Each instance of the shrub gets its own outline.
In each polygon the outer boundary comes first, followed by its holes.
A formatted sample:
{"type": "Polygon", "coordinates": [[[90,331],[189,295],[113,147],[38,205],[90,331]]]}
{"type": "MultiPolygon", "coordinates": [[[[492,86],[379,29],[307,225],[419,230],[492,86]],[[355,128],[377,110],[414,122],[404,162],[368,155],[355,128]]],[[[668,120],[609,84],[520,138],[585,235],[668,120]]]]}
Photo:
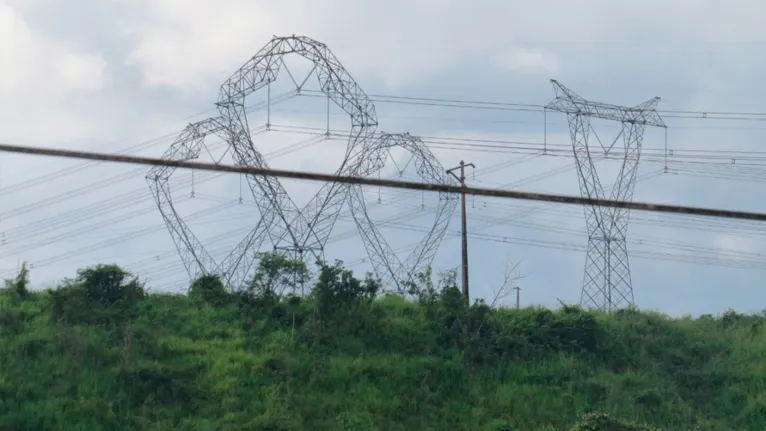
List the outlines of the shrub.
{"type": "Polygon", "coordinates": [[[116,323],[122,323],[135,317],[139,301],[145,296],[144,285],[129,273],[116,265],[99,265],[78,271],[77,277],[73,280],[66,280],[63,286],[51,292],[52,302],[52,316],[54,320],[72,324],[91,324],[100,325],[116,323]]]}

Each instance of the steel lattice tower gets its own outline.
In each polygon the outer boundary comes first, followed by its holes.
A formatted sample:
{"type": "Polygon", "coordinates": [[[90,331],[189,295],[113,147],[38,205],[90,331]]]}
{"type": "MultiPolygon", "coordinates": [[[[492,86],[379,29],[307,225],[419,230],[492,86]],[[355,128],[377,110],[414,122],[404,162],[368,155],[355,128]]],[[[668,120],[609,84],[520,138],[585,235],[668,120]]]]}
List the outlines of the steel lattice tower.
{"type": "MultiPolygon", "coordinates": [[[[286,67],[282,58],[286,55],[299,55],[315,64],[307,79],[314,73],[323,94],[351,117],[351,129],[344,159],[336,172],[340,175],[355,175],[373,138],[378,123],[374,105],[364,92],[324,43],[303,36],[275,37],[221,85],[217,106],[228,135],[227,140],[233,151],[233,156],[238,164],[268,168],[267,163],[253,141],[249,131],[245,101],[248,96],[269,86],[286,67]]],[[[306,206],[298,208],[277,178],[247,175],[246,179],[267,227],[266,231],[274,248],[288,251],[300,256],[307,252],[312,254],[318,259],[322,259],[325,245],[349,192],[349,186],[341,183],[326,183],[306,206]]]]}
{"type": "MultiPolygon", "coordinates": [[[[457,195],[440,192],[438,204],[433,224],[424,236],[404,261],[400,259],[370,218],[368,214],[362,187],[357,185],[351,188],[349,199],[349,206],[374,270],[384,286],[399,293],[405,293],[407,284],[432,263],[458,203],[457,195]]],[[[417,173],[424,183],[458,185],[455,179],[447,175],[443,167],[421,139],[407,133],[397,134],[381,133],[370,146],[364,158],[358,166],[357,175],[363,177],[375,173],[385,167],[387,155],[391,154],[390,149],[397,147],[405,150],[411,154],[410,161],[414,163],[417,173]]]]}
{"type": "MultiPolygon", "coordinates": [[[[307,253],[321,259],[330,234],[343,206],[348,204],[375,272],[385,285],[401,292],[405,284],[432,262],[457,202],[455,195],[441,193],[433,226],[404,261],[400,260],[383,237],[368,215],[361,186],[332,182],[326,183],[308,204],[299,209],[276,177],[245,175],[260,217],[250,232],[220,263],[216,261],[181,218],[173,205],[169,180],[176,168],[155,166],[145,175],[164,221],[191,279],[206,274],[219,274],[230,288],[239,289],[248,283],[260,250],[270,242],[273,248],[291,252],[302,259],[307,253]]],[[[410,152],[418,174],[424,182],[443,184],[451,181],[438,161],[421,140],[408,134],[375,133],[378,123],[374,105],[325,44],[309,38],[297,36],[275,37],[223,83],[216,106],[220,115],[187,126],[163,155],[164,160],[196,160],[205,147],[205,138],[214,135],[226,141],[236,164],[264,168],[269,166],[253,140],[248,123],[246,98],[265,88],[270,98],[270,85],[283,70],[296,84],[297,94],[312,75],[316,77],[328,103],[333,102],[349,115],[351,122],[345,156],[336,174],[347,176],[367,176],[383,168],[391,148],[398,147],[410,152]],[[297,55],[312,61],[313,68],[301,83],[297,83],[282,58],[287,55],[297,55]]]]}
{"type": "MultiPolygon", "coordinates": [[[[178,214],[172,200],[169,180],[177,168],[165,166],[156,166],[151,168],[146,177],[161,214],[191,280],[203,275],[219,274],[228,286],[239,288],[247,282],[248,275],[257,258],[257,253],[266,237],[267,225],[261,219],[248,234],[225,258],[222,262],[217,262],[208,252],[200,241],[178,214]]],[[[226,136],[222,122],[217,118],[209,118],[200,122],[189,124],[178,136],[162,157],[162,159],[187,161],[197,159],[205,146],[204,139],[210,135],[226,136]]]]}
{"type": "MultiPolygon", "coordinates": [[[[602,186],[592,158],[588,142],[592,127],[590,123],[591,118],[603,119],[622,122],[622,130],[614,142],[622,136],[624,145],[623,162],[609,199],[628,201],[632,200],[645,127],[650,126],[665,128],[665,124],[656,109],[661,98],[656,97],[634,107],[628,107],[588,101],[555,80],[551,80],[554,90],[555,98],[544,109],[566,113],[577,167],[581,194],[590,198],[607,198],[602,186]]],[[[629,216],[629,209],[603,207],[592,205],[584,207],[588,234],[588,241],[581,299],[581,306],[608,311],[634,305],[634,300],[626,238],[629,216]]]]}

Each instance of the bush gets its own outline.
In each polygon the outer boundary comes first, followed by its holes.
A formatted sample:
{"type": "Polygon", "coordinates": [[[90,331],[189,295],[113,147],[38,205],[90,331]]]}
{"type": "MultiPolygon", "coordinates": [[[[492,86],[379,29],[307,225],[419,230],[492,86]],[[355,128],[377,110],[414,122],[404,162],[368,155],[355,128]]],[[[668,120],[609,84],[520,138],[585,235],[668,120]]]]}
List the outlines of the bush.
{"type": "Polygon", "coordinates": [[[207,274],[199,277],[191,282],[188,292],[188,296],[192,299],[197,300],[210,305],[219,307],[228,303],[230,299],[230,295],[227,291],[219,275],[212,274],[207,274]]]}
{"type": "Polygon", "coordinates": [[[436,285],[427,273],[410,286],[411,300],[391,293],[378,298],[380,285],[371,277],[358,278],[340,264],[321,264],[312,294],[303,297],[290,293],[293,266],[280,259],[264,259],[253,288],[230,293],[217,276],[203,276],[191,283],[188,295],[146,294],[137,279],[114,264],[85,268],[55,290],[46,292],[4,289],[0,302],[0,429],[317,429],[383,429],[639,431],[653,430],[641,422],[667,430],[727,431],[766,428],[766,405],[762,390],[766,376],[760,364],[766,353],[766,316],[735,314],[677,319],[636,310],[604,314],[573,307],[512,309],[491,307],[481,301],[468,305],[449,274],[436,285]],[[279,294],[278,285],[286,285],[286,294],[279,294]]]}
{"type": "Polygon", "coordinates": [[[78,271],[77,277],[73,280],[66,280],[61,287],[51,292],[52,306],[52,317],[57,321],[72,324],[85,324],[102,325],[118,323],[123,323],[134,318],[136,314],[139,301],[145,296],[144,285],[129,273],[116,265],[99,265],[78,271]]]}

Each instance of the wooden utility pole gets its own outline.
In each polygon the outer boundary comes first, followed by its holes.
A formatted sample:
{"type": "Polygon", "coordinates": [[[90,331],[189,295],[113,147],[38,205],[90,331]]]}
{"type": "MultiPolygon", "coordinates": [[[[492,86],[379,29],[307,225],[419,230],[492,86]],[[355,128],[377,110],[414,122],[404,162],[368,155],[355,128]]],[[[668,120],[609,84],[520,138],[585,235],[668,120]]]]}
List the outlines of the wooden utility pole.
{"type": "Polygon", "coordinates": [[[520,307],[520,292],[521,288],[517,286],[512,288],[514,290],[516,290],[516,309],[519,309],[520,307]]]}
{"type": "MultiPolygon", "coordinates": [[[[466,195],[464,191],[461,191],[461,225],[462,247],[462,290],[468,304],[470,305],[470,301],[468,269],[468,252],[467,229],[466,195]]],[[[466,181],[465,170],[466,167],[470,167],[475,169],[475,165],[472,163],[465,164],[461,159],[459,166],[445,171],[460,181],[462,188],[466,188],[465,179],[466,181]],[[455,175],[454,170],[460,170],[460,176],[455,175]]]]}

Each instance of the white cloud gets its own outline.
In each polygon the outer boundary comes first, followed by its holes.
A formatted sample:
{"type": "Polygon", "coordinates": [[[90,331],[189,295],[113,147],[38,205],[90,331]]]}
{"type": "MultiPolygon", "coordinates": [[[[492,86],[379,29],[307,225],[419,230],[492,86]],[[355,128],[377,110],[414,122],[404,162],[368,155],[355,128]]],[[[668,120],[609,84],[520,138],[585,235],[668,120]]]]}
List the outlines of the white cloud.
{"type": "MultiPolygon", "coordinates": [[[[741,235],[718,234],[713,237],[713,245],[723,257],[727,257],[727,253],[738,253],[755,255],[762,253],[763,247],[762,241],[759,241],[752,238],[747,238],[741,235]]],[[[747,258],[749,259],[753,259],[753,255],[747,258]]]]}
{"type": "Polygon", "coordinates": [[[88,52],[64,41],[51,38],[29,26],[20,9],[0,0],[0,90],[0,132],[3,139],[48,140],[68,140],[88,137],[92,121],[77,114],[77,107],[68,104],[74,97],[88,94],[101,89],[109,83],[105,61],[100,55],[88,52]]]}
{"type": "Polygon", "coordinates": [[[366,73],[379,76],[392,88],[449,67],[487,57],[522,33],[501,22],[512,12],[517,16],[519,12],[512,5],[496,2],[485,2],[481,5],[427,1],[408,2],[364,3],[341,0],[326,1],[319,7],[316,3],[303,1],[280,2],[279,6],[261,1],[227,0],[215,3],[203,0],[180,2],[176,0],[123,0],[141,11],[138,20],[126,24],[125,30],[137,39],[137,45],[127,61],[140,67],[147,83],[151,85],[166,85],[178,89],[199,88],[213,79],[220,81],[223,74],[234,72],[234,68],[252,55],[274,35],[286,36],[291,33],[305,35],[327,43],[354,75],[366,73]]]}
{"type": "Polygon", "coordinates": [[[550,75],[558,71],[560,66],[556,58],[544,50],[537,48],[514,48],[509,52],[499,55],[494,58],[494,62],[501,67],[513,72],[528,73],[539,73],[543,72],[550,75]]]}
{"type": "MultiPolygon", "coordinates": [[[[114,0],[130,6],[138,13],[132,21],[123,23],[126,31],[137,40],[128,61],[141,69],[147,84],[168,86],[181,90],[200,89],[219,82],[258,50],[274,35],[302,34],[327,43],[355,76],[367,74],[381,78],[390,88],[402,86],[451,67],[474,67],[488,60],[513,70],[532,68],[541,72],[588,73],[599,71],[615,57],[604,57],[603,49],[616,49],[614,55],[627,60],[622,66],[629,70],[646,55],[653,55],[677,45],[691,34],[697,39],[721,41],[722,34],[728,44],[759,34],[760,25],[752,17],[758,14],[742,12],[763,7],[754,1],[740,1],[741,8],[709,4],[701,9],[699,1],[651,2],[666,11],[659,16],[651,3],[640,8],[624,8],[622,4],[605,0],[587,0],[585,4],[547,0],[535,2],[484,0],[473,2],[448,2],[428,0],[376,3],[345,0],[327,0],[320,3],[301,0],[274,2],[243,0],[114,0]],[[680,14],[691,17],[683,25],[671,18],[680,14]]],[[[686,61],[675,54],[671,61],[686,61]]]]}
{"type": "Polygon", "coordinates": [[[62,96],[72,93],[95,90],[103,87],[107,82],[106,63],[101,56],[83,51],[66,43],[48,38],[28,26],[19,11],[0,1],[0,66],[3,70],[0,88],[2,96],[27,94],[31,91],[38,91],[55,96],[62,96]]]}
{"type": "Polygon", "coordinates": [[[127,59],[128,64],[139,66],[147,84],[169,86],[177,89],[196,90],[207,87],[209,78],[221,79],[225,72],[233,72],[232,66],[238,62],[242,63],[272,36],[271,30],[285,27],[290,17],[264,6],[263,2],[244,0],[226,0],[216,3],[202,0],[124,0],[125,4],[138,8],[142,12],[136,21],[123,23],[123,32],[138,39],[136,47],[127,59]]]}
{"type": "MultiPolygon", "coordinates": [[[[169,132],[171,121],[211,106],[219,84],[275,35],[302,34],[326,43],[366,91],[389,94],[544,103],[553,97],[546,80],[554,76],[586,97],[605,102],[635,104],[656,94],[663,97],[662,109],[738,109],[758,102],[761,56],[754,41],[760,34],[760,2],[736,0],[720,5],[701,0],[651,1],[637,9],[604,0],[473,1],[393,0],[388,2],[328,1],[202,0],[90,0],[77,7],[92,18],[75,25],[51,9],[62,6],[51,0],[0,0],[0,139],[71,141],[111,129],[104,117],[119,118],[124,128],[113,133],[127,142],[150,123],[162,123],[169,132]],[[103,56],[71,41],[72,37],[101,48],[107,58],[128,61],[111,65],[120,89],[106,88],[111,82],[103,56]]],[[[34,270],[35,280],[71,275],[77,266],[113,258],[154,277],[154,288],[171,279],[185,281],[175,249],[154,208],[142,174],[109,187],[95,188],[117,172],[113,166],[101,166],[13,196],[4,195],[4,213],[92,183],[89,190],[52,208],[46,205],[3,221],[2,229],[14,243],[1,267],[15,267],[17,254],[36,262],[60,254],[66,258],[34,270]],[[114,227],[106,218],[119,217],[123,207],[63,218],[57,214],[73,209],[82,209],[130,191],[123,199],[135,212],[146,206],[146,214],[114,227]],[[78,252],[77,247],[102,241],[104,233],[129,233],[139,225],[160,227],[150,239],[111,244],[109,248],[78,252]],[[19,231],[30,224],[33,215],[53,231],[19,231]],[[47,239],[79,229],[87,233],[51,244],[47,239]],[[23,245],[46,244],[22,253],[23,245]],[[94,232],[93,225],[103,223],[102,232],[94,232]]],[[[474,139],[539,143],[542,139],[542,117],[539,113],[497,112],[378,103],[379,130],[466,139],[461,145],[445,144],[433,151],[446,168],[463,159],[477,164],[477,174],[498,164],[504,167],[471,183],[491,187],[537,177],[514,188],[578,194],[578,185],[565,118],[549,115],[548,144],[567,151],[567,157],[544,156],[522,164],[503,164],[518,156],[470,147],[474,139]],[[556,175],[542,175],[563,166],[571,168],[556,175]]],[[[522,260],[530,274],[521,300],[556,305],[555,296],[567,300],[578,298],[584,253],[483,241],[471,243],[472,272],[493,279],[508,258],[522,260]]],[[[493,200],[485,208],[478,198],[471,208],[471,230],[503,238],[586,244],[582,208],[560,206],[521,217],[520,210],[541,205],[493,200]],[[522,223],[541,224],[580,234],[574,237],[526,227],[522,223]]],[[[693,182],[686,177],[668,175],[637,184],[637,199],[721,207],[757,204],[758,185],[737,190],[727,181],[693,182]]],[[[641,301],[655,301],[670,309],[679,294],[667,280],[681,280],[694,289],[731,275],[719,268],[634,259],[636,293],[641,301]]],[[[753,149],[753,130],[708,130],[710,123],[672,120],[669,145],[674,149],[729,149],[723,143],[747,143],[737,149],[753,149]]],[[[690,233],[715,256],[714,230],[697,222],[698,230],[679,229],[679,218],[650,216],[638,212],[631,216],[630,241],[655,238],[667,242],[695,243],[690,233]]],[[[271,166],[333,172],[345,142],[321,143],[270,161],[271,166]]],[[[294,105],[272,106],[272,122],[286,126],[325,127],[324,99],[312,111],[306,97],[294,105]],[[315,116],[295,115],[309,109],[315,116]]],[[[277,131],[253,138],[264,154],[291,148],[307,137],[277,131]]],[[[647,131],[644,154],[640,174],[661,168],[662,134],[647,131]]],[[[213,184],[196,183],[198,198],[207,193],[234,202],[239,195],[239,182],[232,178],[213,184]]],[[[201,238],[236,223],[228,209],[198,222],[201,238]]],[[[437,267],[450,267],[459,261],[459,242],[451,239],[441,247],[437,267]]],[[[319,185],[284,181],[299,206],[309,199],[319,185]]],[[[25,165],[15,169],[27,171],[10,182],[19,183],[57,169],[64,162],[44,160],[39,173],[25,165]]],[[[396,202],[384,190],[383,204],[371,209],[377,218],[390,201],[420,208],[419,196],[396,202]]],[[[365,255],[356,236],[337,250],[355,258],[365,255]]],[[[597,166],[604,185],[614,181],[616,162],[597,166]]],[[[331,128],[348,128],[348,118],[333,107],[331,128]]],[[[600,138],[611,141],[619,128],[598,124],[600,138]]],[[[390,242],[413,240],[392,228],[384,233],[390,242]]],[[[677,306],[686,309],[717,307],[697,300],[677,306]]],[[[171,137],[145,150],[159,156],[171,137]]],[[[663,247],[646,243],[635,251],[664,252],[663,247]]],[[[136,143],[125,142],[97,149],[111,152],[136,143]]],[[[225,251],[231,245],[222,240],[205,245],[225,251]]],[[[189,196],[191,185],[177,188],[178,196],[189,196]]],[[[674,166],[688,167],[683,158],[672,159],[674,166]]],[[[473,284],[476,294],[488,290],[478,282],[473,284]]],[[[3,156],[3,178],[11,176],[3,156]]],[[[750,278],[745,274],[741,285],[753,285],[750,278]]],[[[742,293],[741,302],[758,294],[742,293]]]]}

